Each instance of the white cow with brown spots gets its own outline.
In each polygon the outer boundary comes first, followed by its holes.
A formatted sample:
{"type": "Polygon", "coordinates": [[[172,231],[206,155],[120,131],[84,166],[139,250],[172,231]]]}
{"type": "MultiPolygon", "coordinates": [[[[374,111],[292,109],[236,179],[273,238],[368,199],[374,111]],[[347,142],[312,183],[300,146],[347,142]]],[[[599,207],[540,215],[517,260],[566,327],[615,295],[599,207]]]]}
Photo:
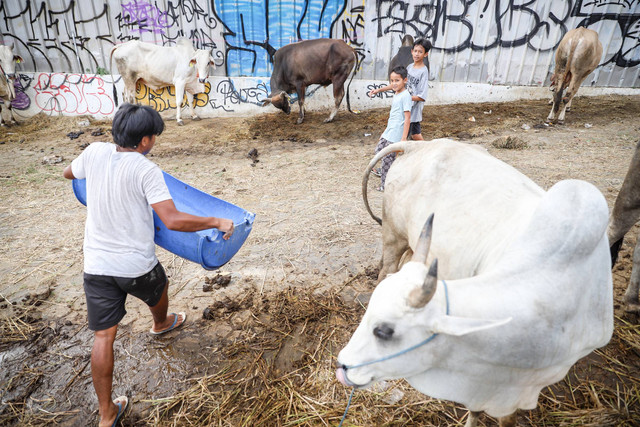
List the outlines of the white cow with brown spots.
{"type": "Polygon", "coordinates": [[[566,110],[570,109],[572,100],[581,84],[586,78],[598,65],[601,58],[603,49],[596,31],[580,27],[569,31],[562,39],[555,54],[555,69],[551,79],[551,89],[554,93],[552,101],[553,105],[546,121],[554,123],[564,123],[566,110]],[[566,94],[562,95],[566,88],[566,94]]]}

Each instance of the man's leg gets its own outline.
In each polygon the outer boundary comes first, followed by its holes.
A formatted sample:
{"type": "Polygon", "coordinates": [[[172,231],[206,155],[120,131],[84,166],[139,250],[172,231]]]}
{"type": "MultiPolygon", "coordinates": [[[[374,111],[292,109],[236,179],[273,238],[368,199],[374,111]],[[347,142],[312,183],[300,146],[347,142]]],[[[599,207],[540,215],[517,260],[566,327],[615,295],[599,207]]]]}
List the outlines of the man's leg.
{"type": "Polygon", "coordinates": [[[175,325],[180,325],[184,320],[182,316],[178,314],[167,316],[168,308],[168,289],[169,283],[167,281],[161,297],[157,304],[149,307],[153,318],[153,331],[158,332],[171,327],[175,320],[175,316],[179,316],[175,325]]]}
{"type": "Polygon", "coordinates": [[[114,363],[113,344],[115,340],[117,329],[117,325],[105,330],[95,331],[94,343],[91,355],[91,369],[94,388],[96,392],[99,404],[100,427],[111,426],[116,418],[118,412],[118,408],[111,399],[112,389],[112,382],[114,363]]]}

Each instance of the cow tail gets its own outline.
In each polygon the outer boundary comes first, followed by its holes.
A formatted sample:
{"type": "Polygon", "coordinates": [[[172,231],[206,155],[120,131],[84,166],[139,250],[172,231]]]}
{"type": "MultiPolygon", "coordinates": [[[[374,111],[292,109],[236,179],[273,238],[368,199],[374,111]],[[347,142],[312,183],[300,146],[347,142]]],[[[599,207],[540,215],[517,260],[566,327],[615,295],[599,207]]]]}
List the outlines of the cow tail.
{"type": "Polygon", "coordinates": [[[118,105],[118,100],[116,86],[115,81],[113,77],[112,66],[112,58],[113,54],[118,47],[117,45],[111,49],[110,56],[110,60],[109,67],[111,78],[112,84],[113,96],[116,108],[118,105]]]}
{"type": "Polygon", "coordinates": [[[360,63],[357,53],[354,51],[355,64],[352,73],[351,77],[347,86],[346,95],[347,106],[348,110],[352,113],[354,113],[351,108],[350,104],[350,100],[349,91],[350,85],[359,67],[360,63]]]}
{"type": "Polygon", "coordinates": [[[369,163],[362,178],[362,193],[365,206],[368,212],[373,219],[380,224],[382,224],[382,219],[374,214],[371,209],[368,201],[368,197],[367,193],[369,176],[371,171],[380,160],[387,155],[394,152],[402,152],[409,151],[411,142],[409,141],[404,141],[391,144],[386,147],[376,154],[373,159],[369,163]]]}

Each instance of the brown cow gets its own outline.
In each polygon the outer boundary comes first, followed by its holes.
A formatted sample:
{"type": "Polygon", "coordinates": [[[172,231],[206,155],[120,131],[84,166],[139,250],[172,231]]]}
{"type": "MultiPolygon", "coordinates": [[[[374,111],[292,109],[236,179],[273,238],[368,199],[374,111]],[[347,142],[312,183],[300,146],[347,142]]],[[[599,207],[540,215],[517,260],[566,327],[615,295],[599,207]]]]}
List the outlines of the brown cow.
{"type": "MultiPolygon", "coordinates": [[[[635,224],[640,218],[640,140],[632,158],[621,188],[613,207],[607,233],[611,250],[612,268],[615,263],[625,235],[635,224]]],[[[633,254],[633,263],[630,281],[625,294],[626,311],[633,312],[640,312],[640,238],[638,238],[633,254]]]]}
{"type": "Polygon", "coordinates": [[[555,54],[555,71],[551,79],[551,89],[553,93],[553,105],[546,122],[563,123],[566,110],[570,107],[571,101],[581,84],[586,78],[598,65],[601,58],[603,49],[596,32],[585,28],[580,27],[569,31],[562,39],[555,54]],[[568,88],[564,98],[562,92],[568,88]]]}
{"type": "MultiPolygon", "coordinates": [[[[274,57],[274,69],[270,81],[271,95],[263,102],[263,106],[270,103],[288,114],[290,113],[289,94],[295,91],[298,96],[299,111],[298,125],[304,121],[304,100],[306,88],[312,84],[319,84],[325,87],[333,83],[333,93],[335,101],[335,105],[330,115],[324,122],[329,122],[333,120],[344,96],[344,84],[356,63],[356,52],[342,40],[330,39],[316,39],[293,43],[276,50],[274,57]]],[[[350,111],[349,98],[347,92],[347,105],[350,111]]]]}

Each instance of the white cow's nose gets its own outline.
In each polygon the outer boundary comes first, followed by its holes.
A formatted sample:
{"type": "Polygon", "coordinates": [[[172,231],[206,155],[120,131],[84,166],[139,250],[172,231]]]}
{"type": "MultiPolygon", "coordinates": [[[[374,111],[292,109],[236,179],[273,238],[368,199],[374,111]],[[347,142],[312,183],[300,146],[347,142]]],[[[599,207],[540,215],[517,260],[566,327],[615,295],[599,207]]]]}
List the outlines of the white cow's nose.
{"type": "Polygon", "coordinates": [[[205,83],[206,82],[206,78],[199,78],[199,82],[201,83],[205,83]]]}

